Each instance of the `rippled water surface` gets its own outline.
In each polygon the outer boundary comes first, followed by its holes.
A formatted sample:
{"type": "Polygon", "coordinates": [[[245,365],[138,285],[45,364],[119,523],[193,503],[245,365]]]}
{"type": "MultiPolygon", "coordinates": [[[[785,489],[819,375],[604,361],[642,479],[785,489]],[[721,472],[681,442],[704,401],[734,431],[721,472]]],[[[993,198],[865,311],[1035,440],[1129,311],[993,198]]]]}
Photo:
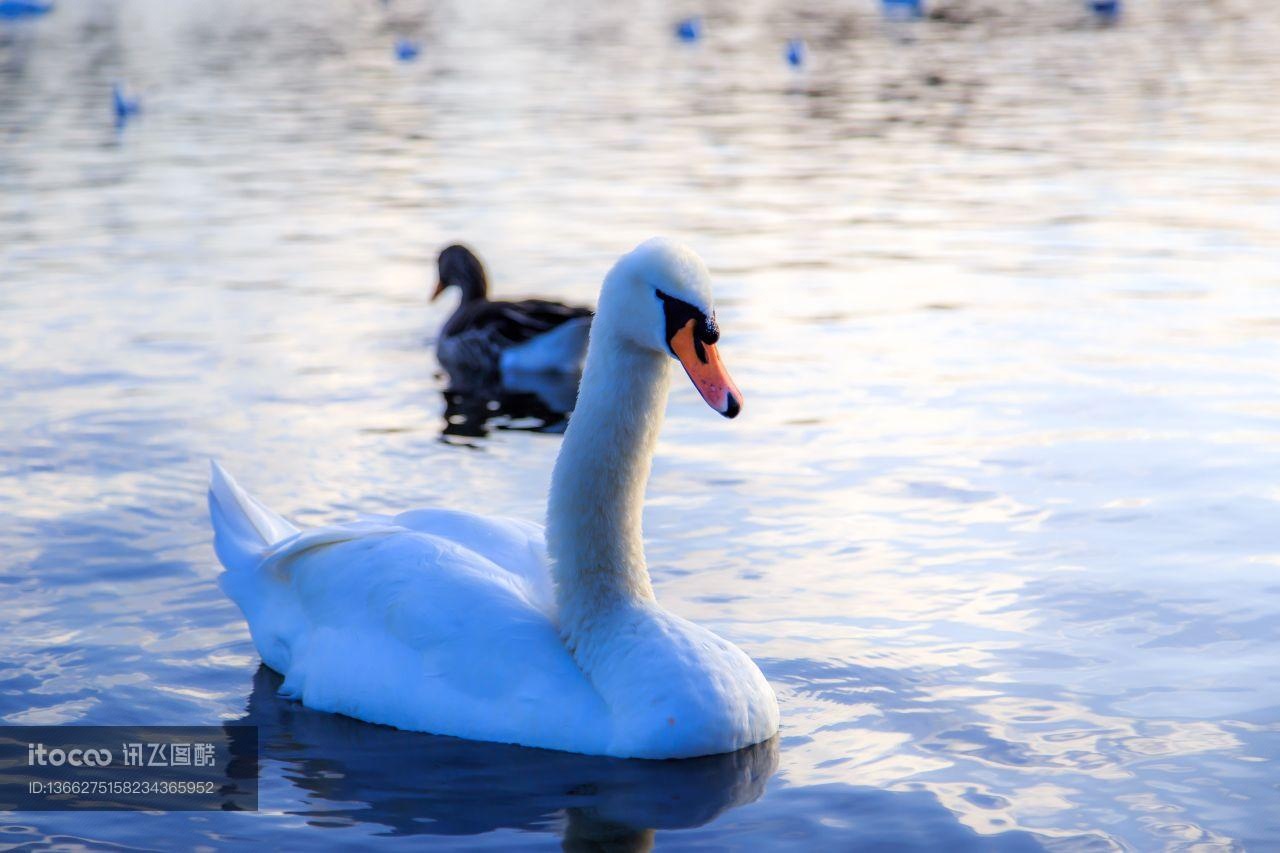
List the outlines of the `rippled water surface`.
{"type": "Polygon", "coordinates": [[[9,724],[254,722],[263,727],[262,809],[256,814],[0,815],[3,842],[115,843],[146,848],[311,845],[673,847],[1136,850],[1280,846],[1280,405],[1275,394],[1280,330],[1280,11],[1266,3],[1133,1],[1117,27],[1097,27],[1075,1],[933,3],[939,19],[887,28],[872,2],[706,2],[701,43],[673,39],[679,4],[340,2],[64,0],[51,16],[0,25],[0,652],[0,719],[9,724]],[[487,259],[497,290],[590,302],[613,257],[655,232],[681,237],[705,256],[717,280],[723,353],[747,399],[743,417],[723,422],[681,380],[674,385],[645,519],[656,592],[667,606],[735,641],[759,661],[782,700],[782,736],[752,752],[698,762],[639,765],[406,734],[308,711],[276,697],[237,610],[219,593],[203,496],[208,457],[216,457],[273,507],[305,524],[433,503],[539,519],[558,435],[476,428],[442,441],[446,401],[430,343],[449,306],[427,303],[437,248],[462,238],[487,259]],[[118,130],[109,109],[115,79],[140,93],[144,113],[118,130]],[[788,69],[782,43],[807,38],[810,67],[788,69]],[[417,62],[397,63],[391,45],[402,36],[423,43],[417,62]]]}

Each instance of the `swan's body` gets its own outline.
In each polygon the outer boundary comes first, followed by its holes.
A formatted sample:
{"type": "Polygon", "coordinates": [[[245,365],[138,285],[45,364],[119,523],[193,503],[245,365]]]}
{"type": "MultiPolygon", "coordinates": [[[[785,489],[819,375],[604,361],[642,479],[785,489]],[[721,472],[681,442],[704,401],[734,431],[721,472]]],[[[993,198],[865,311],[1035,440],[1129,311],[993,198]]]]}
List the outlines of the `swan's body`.
{"type": "Polygon", "coordinates": [[[737,414],[738,403],[726,374],[702,375],[719,364],[714,352],[705,269],[691,252],[653,240],[623,259],[606,280],[576,414],[570,424],[553,478],[546,539],[538,525],[444,510],[419,510],[301,532],[243,492],[215,465],[210,499],[218,555],[226,567],[223,588],[243,610],[262,660],[286,676],[282,691],[311,706],[405,729],[585,753],[656,759],[729,752],[770,738],[779,725],[776,698],[759,670],[742,651],[711,633],[662,609],[654,599],[643,555],[639,521],[645,483],[667,393],[668,357],[634,325],[649,318],[672,328],[671,302],[678,303],[676,335],[668,337],[672,353],[699,346],[700,362],[688,367],[705,398],[725,414],[737,414]],[[686,309],[701,314],[707,333],[679,321],[686,309]],[[655,276],[665,287],[658,299],[648,283],[655,276]]]}
{"type": "Polygon", "coordinates": [[[478,258],[465,246],[453,245],[442,251],[438,259],[439,281],[433,300],[451,287],[459,289],[461,298],[458,306],[442,329],[437,342],[437,354],[442,365],[449,371],[499,376],[514,372],[553,372],[576,373],[582,369],[592,316],[592,309],[541,299],[529,299],[518,301],[489,301],[487,276],[478,258]]]}

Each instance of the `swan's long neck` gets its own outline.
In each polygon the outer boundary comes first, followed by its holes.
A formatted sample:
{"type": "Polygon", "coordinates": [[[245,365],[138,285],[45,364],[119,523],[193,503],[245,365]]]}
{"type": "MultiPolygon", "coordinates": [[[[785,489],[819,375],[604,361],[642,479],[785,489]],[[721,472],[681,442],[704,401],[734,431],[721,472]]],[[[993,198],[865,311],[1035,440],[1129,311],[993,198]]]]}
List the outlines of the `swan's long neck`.
{"type": "Polygon", "coordinates": [[[653,452],[664,414],[670,368],[665,355],[635,346],[616,333],[604,299],[593,326],[576,408],[568,426],[553,474],[548,507],[548,542],[562,631],[575,653],[597,625],[625,605],[654,599],[644,555],[641,523],[644,495],[653,452]]]}

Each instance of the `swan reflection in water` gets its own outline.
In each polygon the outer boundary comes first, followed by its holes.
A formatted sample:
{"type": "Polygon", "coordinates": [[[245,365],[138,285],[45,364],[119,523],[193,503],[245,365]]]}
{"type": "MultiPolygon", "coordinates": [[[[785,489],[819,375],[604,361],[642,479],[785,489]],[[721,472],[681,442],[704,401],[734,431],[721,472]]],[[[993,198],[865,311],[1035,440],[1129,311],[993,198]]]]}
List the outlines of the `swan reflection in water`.
{"type": "Polygon", "coordinates": [[[487,375],[470,375],[456,371],[443,373],[448,383],[443,395],[445,402],[443,437],[448,440],[486,437],[491,429],[563,433],[575,404],[580,377],[580,373],[504,373],[501,378],[487,375]]]}
{"type": "Polygon", "coordinates": [[[257,725],[261,766],[282,765],[285,778],[303,792],[299,814],[316,827],[347,827],[361,823],[385,826],[392,835],[472,835],[501,829],[542,830],[563,820],[565,850],[607,849],[632,852],[652,849],[655,829],[697,828],[732,808],[758,800],[778,763],[777,738],[733,753],[686,760],[630,760],[581,755],[407,732],[310,709],[276,694],[283,679],[263,665],[256,674],[246,714],[228,726],[257,725]]]}

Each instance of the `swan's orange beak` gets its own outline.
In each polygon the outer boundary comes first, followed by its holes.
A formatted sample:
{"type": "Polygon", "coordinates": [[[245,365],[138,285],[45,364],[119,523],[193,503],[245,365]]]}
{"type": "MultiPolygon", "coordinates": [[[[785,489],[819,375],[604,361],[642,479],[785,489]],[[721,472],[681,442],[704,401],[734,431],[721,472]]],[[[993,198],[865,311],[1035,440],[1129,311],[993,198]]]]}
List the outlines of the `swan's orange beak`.
{"type": "Polygon", "coordinates": [[[447,285],[443,279],[437,282],[438,283],[430,299],[432,303],[445,292],[447,285]]]}
{"type": "Polygon", "coordinates": [[[720,359],[715,345],[701,340],[695,335],[696,321],[690,318],[685,325],[678,329],[669,341],[672,351],[680,361],[694,385],[708,405],[725,417],[734,418],[741,410],[742,396],[720,359]]]}

